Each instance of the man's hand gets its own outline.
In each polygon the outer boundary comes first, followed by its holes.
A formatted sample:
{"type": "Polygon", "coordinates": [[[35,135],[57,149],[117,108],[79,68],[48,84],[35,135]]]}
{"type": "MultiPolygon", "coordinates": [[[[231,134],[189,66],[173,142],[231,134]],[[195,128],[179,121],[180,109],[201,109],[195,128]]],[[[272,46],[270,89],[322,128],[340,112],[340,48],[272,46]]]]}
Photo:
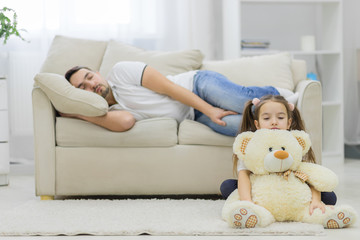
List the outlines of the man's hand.
{"type": "Polygon", "coordinates": [[[224,117],[230,115],[235,115],[239,114],[239,113],[232,111],[221,109],[222,108],[213,107],[210,112],[208,116],[213,122],[217,124],[222,126],[226,126],[226,122],[221,119],[224,117]]]}

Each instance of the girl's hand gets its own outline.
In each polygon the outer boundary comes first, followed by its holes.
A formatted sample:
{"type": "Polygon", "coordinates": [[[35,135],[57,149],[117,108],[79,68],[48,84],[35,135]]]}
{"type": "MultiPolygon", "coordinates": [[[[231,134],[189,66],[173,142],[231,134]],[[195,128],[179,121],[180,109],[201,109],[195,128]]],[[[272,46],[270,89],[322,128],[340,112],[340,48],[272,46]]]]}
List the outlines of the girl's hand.
{"type": "Polygon", "coordinates": [[[226,116],[230,115],[234,115],[239,114],[239,113],[232,111],[221,109],[222,108],[213,107],[210,112],[208,116],[213,122],[217,124],[222,126],[226,126],[226,122],[222,120],[221,119],[226,116]]]}
{"type": "Polygon", "coordinates": [[[309,212],[309,214],[312,215],[313,211],[317,208],[319,208],[322,212],[324,215],[325,211],[325,205],[322,201],[316,200],[312,199],[314,200],[310,203],[309,212]]]}

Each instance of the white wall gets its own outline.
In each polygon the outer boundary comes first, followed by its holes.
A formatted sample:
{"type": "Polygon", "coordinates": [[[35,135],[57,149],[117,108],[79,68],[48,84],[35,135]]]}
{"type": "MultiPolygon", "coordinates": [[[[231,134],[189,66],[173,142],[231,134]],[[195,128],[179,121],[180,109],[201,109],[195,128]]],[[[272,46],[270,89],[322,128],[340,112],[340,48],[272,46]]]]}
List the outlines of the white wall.
{"type": "Polygon", "coordinates": [[[316,20],[316,14],[317,8],[311,4],[298,4],[294,7],[295,2],[291,4],[274,3],[270,4],[244,4],[241,11],[243,20],[242,27],[243,38],[261,38],[268,35],[268,39],[271,43],[271,49],[283,49],[300,50],[301,44],[301,36],[306,35],[316,35],[317,26],[313,24],[316,20]],[[291,21],[284,21],[284,19],[291,19],[291,21]]]}
{"type": "MultiPolygon", "coordinates": [[[[281,3],[277,4],[249,4],[242,9],[243,18],[248,21],[242,25],[243,38],[255,38],[268,35],[268,39],[271,43],[271,48],[276,49],[293,49],[295,50],[300,48],[300,40],[299,35],[316,35],[317,42],[321,42],[316,32],[321,30],[318,25],[310,25],[314,21],[319,10],[317,7],[311,4],[297,4],[298,6],[294,11],[293,4],[285,4],[281,3]],[[297,19],[302,19],[297,22],[291,21],[283,21],[283,19],[292,19],[293,15],[297,19]],[[296,31],[292,30],[296,27],[296,31]]],[[[345,143],[351,145],[355,144],[360,145],[360,82],[358,74],[360,70],[360,52],[357,56],[357,49],[360,49],[360,29],[358,26],[360,23],[360,13],[359,15],[360,4],[360,0],[343,0],[343,49],[344,71],[344,110],[345,114],[344,119],[345,143]]],[[[316,71],[316,62],[315,58],[307,57],[304,59],[309,63],[307,67],[309,71],[316,71]]]]}

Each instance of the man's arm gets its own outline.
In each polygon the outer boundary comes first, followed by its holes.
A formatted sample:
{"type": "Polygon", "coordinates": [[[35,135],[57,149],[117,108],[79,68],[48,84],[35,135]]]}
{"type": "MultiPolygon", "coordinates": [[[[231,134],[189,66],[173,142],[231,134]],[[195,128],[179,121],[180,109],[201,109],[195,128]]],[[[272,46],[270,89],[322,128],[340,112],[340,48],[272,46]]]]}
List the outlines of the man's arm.
{"type": "Polygon", "coordinates": [[[60,113],[61,116],[66,117],[70,117],[82,119],[100,126],[112,131],[119,132],[123,132],[128,130],[132,128],[134,125],[136,121],[132,114],[128,112],[124,111],[109,111],[108,113],[102,116],[94,117],[90,117],[79,115],[68,114],[60,113]]]}
{"type": "Polygon", "coordinates": [[[192,92],[172,82],[159,72],[153,68],[147,65],[144,72],[142,82],[142,86],[143,86],[158,93],[166,95],[184,104],[192,107],[200,111],[206,115],[214,122],[225,127],[226,123],[220,119],[224,117],[231,114],[239,114],[233,111],[229,111],[214,107],[203,100],[192,92]]]}

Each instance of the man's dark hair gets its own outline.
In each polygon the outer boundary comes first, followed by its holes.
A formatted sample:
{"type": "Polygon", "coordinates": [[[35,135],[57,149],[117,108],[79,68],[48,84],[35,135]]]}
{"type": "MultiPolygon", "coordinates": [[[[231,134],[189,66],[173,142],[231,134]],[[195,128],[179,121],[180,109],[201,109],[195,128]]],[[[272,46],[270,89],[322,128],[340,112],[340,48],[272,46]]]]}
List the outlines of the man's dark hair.
{"type": "Polygon", "coordinates": [[[86,69],[92,71],[90,68],[83,66],[76,66],[68,70],[65,74],[65,78],[70,82],[70,80],[71,76],[81,69],[86,69]]]}

